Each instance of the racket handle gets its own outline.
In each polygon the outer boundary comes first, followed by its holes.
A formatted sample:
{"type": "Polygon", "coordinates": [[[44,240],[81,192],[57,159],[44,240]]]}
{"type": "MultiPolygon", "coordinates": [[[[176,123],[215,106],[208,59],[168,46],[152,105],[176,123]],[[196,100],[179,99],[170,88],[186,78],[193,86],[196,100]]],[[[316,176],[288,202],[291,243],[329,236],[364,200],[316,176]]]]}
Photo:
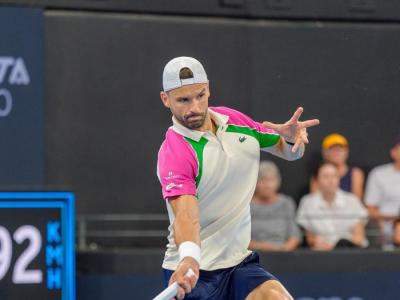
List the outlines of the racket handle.
{"type": "MultiPolygon", "coordinates": [[[[169,300],[173,298],[177,295],[178,287],[178,286],[177,282],[175,282],[169,286],[165,289],[152,300],[169,300]]],[[[185,275],[185,276],[190,277],[195,276],[195,274],[192,269],[189,269],[185,275]]]]}

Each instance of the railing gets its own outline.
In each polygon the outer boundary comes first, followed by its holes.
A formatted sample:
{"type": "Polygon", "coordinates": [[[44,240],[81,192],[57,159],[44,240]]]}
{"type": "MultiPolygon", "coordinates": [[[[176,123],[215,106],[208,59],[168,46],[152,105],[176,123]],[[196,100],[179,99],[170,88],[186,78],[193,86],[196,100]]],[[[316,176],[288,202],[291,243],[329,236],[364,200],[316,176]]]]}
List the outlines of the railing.
{"type": "Polygon", "coordinates": [[[77,216],[77,234],[78,250],[86,250],[92,248],[90,243],[88,243],[88,239],[99,239],[103,238],[118,239],[122,238],[129,239],[135,239],[152,238],[165,239],[168,234],[168,216],[164,214],[86,214],[77,216]],[[154,226],[154,223],[146,225],[142,224],[149,222],[162,222],[162,229],[149,229],[154,226]],[[133,222],[140,223],[140,226],[123,226],[121,225],[126,222],[133,222]],[[102,222],[102,227],[106,227],[105,229],[99,229],[99,227],[94,224],[102,222]],[[111,228],[106,228],[110,225],[117,225],[117,229],[111,228]],[[133,229],[137,227],[144,227],[144,229],[133,229]]]}
{"type": "MultiPolygon", "coordinates": [[[[77,243],[78,249],[82,251],[89,250],[93,250],[98,248],[102,241],[107,240],[110,248],[119,247],[117,246],[131,242],[141,242],[151,240],[150,244],[155,244],[161,246],[165,246],[168,233],[169,220],[167,214],[83,214],[77,216],[77,243]]],[[[377,226],[367,226],[366,230],[366,234],[369,240],[380,239],[382,232],[377,226]]],[[[345,220],[351,218],[355,216],[348,215],[342,216],[339,218],[345,220]]],[[[326,219],[326,216],[322,216],[314,215],[313,219],[326,219]]],[[[279,216],[274,216],[274,218],[279,218],[279,216]]]]}

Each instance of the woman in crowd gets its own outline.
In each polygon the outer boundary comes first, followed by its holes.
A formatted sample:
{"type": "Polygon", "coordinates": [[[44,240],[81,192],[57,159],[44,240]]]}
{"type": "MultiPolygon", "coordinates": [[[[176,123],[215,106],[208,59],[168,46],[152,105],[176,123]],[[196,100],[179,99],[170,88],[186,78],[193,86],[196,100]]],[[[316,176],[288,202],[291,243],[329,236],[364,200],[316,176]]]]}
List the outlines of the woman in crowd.
{"type": "Polygon", "coordinates": [[[297,248],[301,239],[301,234],[299,229],[295,222],[295,207],[293,199],[285,195],[278,192],[281,182],[281,176],[278,168],[273,162],[267,161],[260,162],[259,174],[255,192],[251,205],[252,223],[252,239],[250,243],[250,248],[255,250],[268,251],[290,251],[297,248]]]}
{"type": "Polygon", "coordinates": [[[305,196],[301,199],[298,211],[297,220],[298,224],[305,229],[307,242],[313,250],[330,250],[340,247],[365,247],[367,243],[365,235],[365,226],[368,214],[361,202],[351,193],[345,192],[339,188],[340,176],[337,166],[329,162],[324,162],[318,169],[315,180],[319,187],[319,191],[305,196]]]}
{"type": "MultiPolygon", "coordinates": [[[[334,164],[338,170],[340,178],[340,188],[345,191],[350,192],[357,196],[361,200],[363,196],[364,183],[365,177],[363,172],[360,168],[349,166],[347,162],[349,155],[349,145],[346,138],[340,134],[334,133],[325,137],[322,144],[322,156],[325,161],[334,164]]],[[[310,193],[317,192],[319,188],[315,176],[312,176],[310,183],[310,193]]]]}

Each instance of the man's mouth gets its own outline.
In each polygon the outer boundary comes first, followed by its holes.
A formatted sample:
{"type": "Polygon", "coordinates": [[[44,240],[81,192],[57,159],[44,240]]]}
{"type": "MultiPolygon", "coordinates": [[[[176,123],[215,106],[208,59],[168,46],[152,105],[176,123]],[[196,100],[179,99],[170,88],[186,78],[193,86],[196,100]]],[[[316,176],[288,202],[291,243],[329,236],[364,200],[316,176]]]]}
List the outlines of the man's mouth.
{"type": "Polygon", "coordinates": [[[194,116],[190,116],[186,118],[186,120],[191,122],[196,121],[197,121],[201,120],[202,116],[200,115],[192,115],[194,116]]]}

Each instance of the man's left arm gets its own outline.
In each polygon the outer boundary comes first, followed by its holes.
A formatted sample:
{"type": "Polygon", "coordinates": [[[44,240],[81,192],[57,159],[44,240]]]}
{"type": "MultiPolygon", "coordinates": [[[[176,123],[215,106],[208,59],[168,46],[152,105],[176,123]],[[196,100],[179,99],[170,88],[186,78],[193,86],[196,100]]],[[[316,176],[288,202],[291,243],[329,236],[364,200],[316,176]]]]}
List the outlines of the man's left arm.
{"type": "Polygon", "coordinates": [[[278,157],[285,159],[289,161],[293,161],[301,158],[303,155],[305,151],[305,146],[303,142],[297,149],[296,152],[293,152],[294,143],[287,142],[281,135],[281,137],[277,143],[273,146],[266,148],[262,148],[261,150],[268,152],[278,157]]]}

